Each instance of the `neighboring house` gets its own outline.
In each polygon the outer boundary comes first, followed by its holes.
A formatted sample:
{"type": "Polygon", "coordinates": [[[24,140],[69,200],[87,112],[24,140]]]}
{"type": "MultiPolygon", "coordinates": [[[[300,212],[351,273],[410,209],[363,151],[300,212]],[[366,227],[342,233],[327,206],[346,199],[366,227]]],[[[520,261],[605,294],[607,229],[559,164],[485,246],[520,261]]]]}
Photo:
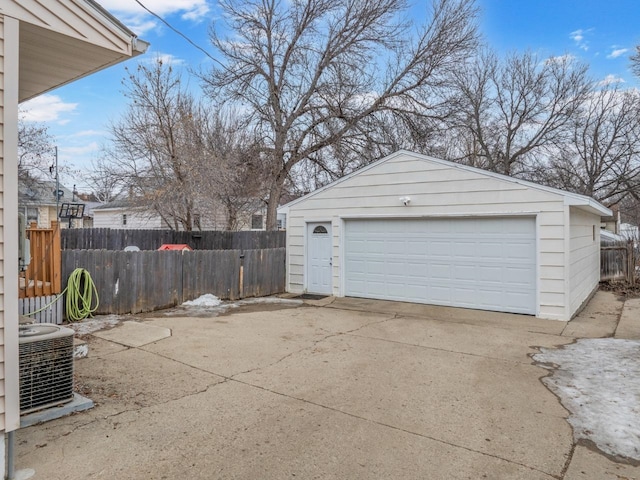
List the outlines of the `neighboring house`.
{"type": "Polygon", "coordinates": [[[628,223],[622,223],[620,226],[620,234],[624,237],[629,240],[634,240],[634,242],[638,242],[640,239],[639,227],[628,223]]]}
{"type": "MultiPolygon", "coordinates": [[[[20,182],[18,195],[19,213],[23,214],[26,220],[26,225],[30,226],[34,221],[39,228],[50,228],[52,221],[57,219],[59,210],[63,203],[86,203],[77,198],[73,192],[64,186],[60,184],[58,189],[60,194],[59,201],[56,203],[56,194],[57,186],[55,181],[48,181],[30,180],[28,183],[20,182]]],[[[72,228],[80,228],[84,226],[84,218],[72,219],[72,228]]],[[[60,224],[61,228],[67,228],[69,225],[69,219],[61,219],[60,224]]]]}
{"type": "MultiPolygon", "coordinates": [[[[93,228],[129,229],[165,229],[174,228],[174,225],[168,225],[158,213],[145,207],[138,206],[140,202],[130,199],[120,199],[100,205],[93,208],[93,228]]],[[[193,230],[225,230],[227,223],[226,215],[223,208],[212,209],[208,208],[202,208],[200,213],[193,214],[193,230]]],[[[253,214],[245,216],[239,220],[239,230],[265,230],[266,207],[256,209],[253,214]]],[[[182,225],[178,225],[181,230],[182,225]]]]}
{"type": "Polygon", "coordinates": [[[161,229],[166,228],[158,214],[140,207],[136,207],[134,203],[129,200],[116,200],[97,206],[93,208],[93,228],[100,228],[125,229],[161,229]]]}
{"type": "Polygon", "coordinates": [[[413,302],[527,314],[548,319],[569,320],[591,296],[599,284],[600,234],[601,218],[613,213],[593,199],[498,174],[405,151],[399,151],[280,208],[287,216],[287,291],[295,293],[311,293],[413,302]]]}
{"type": "MultiPolygon", "coordinates": [[[[0,378],[0,453],[5,451],[4,433],[16,430],[20,426],[18,351],[18,166],[17,157],[18,135],[18,107],[19,103],[146,51],[147,43],[136,40],[136,36],[92,0],[3,0],[0,4],[0,178],[0,226],[4,233],[0,240],[0,370],[4,374],[0,378]]],[[[4,478],[5,462],[0,460],[0,474],[4,478]]]]}

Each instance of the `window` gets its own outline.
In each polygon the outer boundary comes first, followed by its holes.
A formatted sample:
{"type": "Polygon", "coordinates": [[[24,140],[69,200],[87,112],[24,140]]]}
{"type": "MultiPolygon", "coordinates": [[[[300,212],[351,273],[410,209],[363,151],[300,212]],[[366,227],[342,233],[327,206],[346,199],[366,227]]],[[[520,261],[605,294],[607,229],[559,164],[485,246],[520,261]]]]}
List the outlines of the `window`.
{"type": "Polygon", "coordinates": [[[122,225],[127,225],[127,214],[122,214],[122,225]]]}
{"type": "Polygon", "coordinates": [[[252,215],[251,222],[251,228],[255,230],[259,230],[263,229],[263,216],[261,215],[252,215]]]}
{"type": "Polygon", "coordinates": [[[28,227],[32,222],[38,223],[38,214],[39,212],[37,207],[27,207],[26,212],[26,222],[28,227]]]}
{"type": "Polygon", "coordinates": [[[326,234],[328,233],[326,228],[323,226],[316,226],[313,231],[313,234],[326,234]]]}

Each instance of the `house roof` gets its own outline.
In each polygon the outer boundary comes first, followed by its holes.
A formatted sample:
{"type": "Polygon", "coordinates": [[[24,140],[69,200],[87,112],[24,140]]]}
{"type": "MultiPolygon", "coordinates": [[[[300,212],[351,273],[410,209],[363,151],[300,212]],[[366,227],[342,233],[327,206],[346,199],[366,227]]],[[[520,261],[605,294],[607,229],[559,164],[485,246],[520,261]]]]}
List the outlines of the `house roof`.
{"type": "MultiPolygon", "coordinates": [[[[49,180],[34,180],[27,183],[23,181],[19,182],[18,189],[18,193],[19,205],[24,206],[54,206],[57,204],[56,199],[56,182],[49,180]]],[[[62,192],[59,203],[72,202],[74,195],[72,191],[60,183],[59,188],[62,192]]],[[[75,201],[79,203],[83,203],[79,200],[75,201]]]]}
{"type": "Polygon", "coordinates": [[[280,207],[279,210],[285,211],[289,208],[330,188],[366,171],[404,155],[410,156],[415,159],[438,164],[451,168],[474,173],[494,178],[498,180],[518,184],[529,188],[546,192],[562,196],[566,204],[587,210],[605,217],[612,215],[612,211],[592,198],[582,195],[569,192],[520,179],[485,170],[444,160],[429,156],[405,150],[399,150],[343,177],[291,202],[280,207]]]}
{"type": "Polygon", "coordinates": [[[42,1],[34,0],[4,0],[0,6],[0,15],[20,20],[19,37],[19,102],[24,101],[145,52],[149,44],[139,38],[93,0],[42,1]]]}
{"type": "Polygon", "coordinates": [[[135,199],[124,198],[120,199],[116,199],[110,202],[105,203],[94,207],[93,210],[100,210],[123,209],[132,209],[141,208],[136,203],[135,199]]]}

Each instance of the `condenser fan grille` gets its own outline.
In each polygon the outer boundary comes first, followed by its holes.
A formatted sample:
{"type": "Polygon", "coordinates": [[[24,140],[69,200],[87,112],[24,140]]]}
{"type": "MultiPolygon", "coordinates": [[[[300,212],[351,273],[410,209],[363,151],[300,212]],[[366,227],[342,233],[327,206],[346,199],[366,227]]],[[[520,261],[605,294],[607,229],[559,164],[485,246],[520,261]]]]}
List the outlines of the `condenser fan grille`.
{"type": "Polygon", "coordinates": [[[73,335],[37,340],[19,344],[20,409],[22,414],[67,402],[73,398],[73,335]]]}

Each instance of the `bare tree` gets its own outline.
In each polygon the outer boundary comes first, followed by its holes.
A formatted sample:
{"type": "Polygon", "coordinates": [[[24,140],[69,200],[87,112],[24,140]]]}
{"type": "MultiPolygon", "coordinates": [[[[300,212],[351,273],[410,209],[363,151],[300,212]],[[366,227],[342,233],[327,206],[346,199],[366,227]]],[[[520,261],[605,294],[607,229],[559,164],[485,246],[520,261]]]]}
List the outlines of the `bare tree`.
{"type": "Polygon", "coordinates": [[[555,155],[550,155],[550,161],[544,165],[541,180],[567,190],[583,194],[609,203],[618,201],[629,193],[640,194],[640,94],[634,90],[621,90],[618,84],[604,86],[590,95],[582,104],[571,120],[569,139],[555,155]]]}
{"type": "Polygon", "coordinates": [[[246,110],[246,123],[264,143],[260,159],[266,167],[268,183],[267,229],[275,229],[278,203],[293,168],[301,162],[319,155],[326,149],[367,133],[361,126],[365,120],[378,113],[434,115],[442,100],[438,95],[447,74],[458,67],[476,46],[475,9],[472,0],[434,0],[427,23],[414,36],[413,24],[397,20],[404,14],[404,0],[295,0],[291,2],[276,0],[222,0],[221,5],[231,37],[223,38],[212,28],[211,41],[224,58],[225,64],[201,75],[205,88],[213,98],[241,104],[246,110]]]}
{"type": "Polygon", "coordinates": [[[18,119],[18,169],[19,179],[24,182],[35,181],[43,176],[49,174],[49,167],[52,161],[54,153],[53,139],[49,133],[45,125],[37,122],[30,122],[26,120],[23,112],[18,119]]]}
{"type": "Polygon", "coordinates": [[[456,160],[493,171],[509,175],[527,175],[528,164],[532,156],[541,153],[543,149],[561,144],[565,138],[566,126],[590,90],[586,65],[578,64],[570,57],[555,57],[542,61],[531,53],[511,54],[501,61],[491,52],[486,52],[455,75],[455,84],[458,94],[457,102],[453,103],[455,122],[453,126],[457,130],[460,140],[456,160]]]}
{"type": "Polygon", "coordinates": [[[193,135],[195,100],[182,83],[181,76],[169,65],[164,65],[159,59],[151,66],[139,65],[135,73],[130,73],[124,84],[126,89],[125,94],[130,102],[127,112],[110,127],[113,145],[111,170],[115,169],[121,176],[122,183],[140,206],[155,211],[170,228],[192,230],[196,200],[196,192],[192,182],[197,169],[193,153],[202,151],[202,140],[193,135]]]}
{"type": "Polygon", "coordinates": [[[115,200],[122,191],[125,185],[123,179],[126,175],[118,169],[118,167],[110,160],[118,156],[107,147],[103,147],[99,156],[92,161],[90,170],[82,174],[82,179],[89,188],[96,200],[102,203],[107,203],[115,200]]]}
{"type": "Polygon", "coordinates": [[[207,203],[213,210],[220,207],[224,210],[225,226],[226,230],[238,230],[250,223],[252,214],[262,209],[264,195],[262,166],[259,160],[260,151],[258,143],[246,133],[237,114],[232,112],[217,112],[205,118],[201,117],[200,126],[203,136],[206,140],[206,157],[202,165],[202,173],[199,177],[198,187],[203,193],[203,197],[207,199],[207,203]]]}
{"type": "Polygon", "coordinates": [[[640,45],[635,46],[635,54],[630,57],[631,63],[631,67],[632,71],[636,76],[640,78],[640,45]]]}

